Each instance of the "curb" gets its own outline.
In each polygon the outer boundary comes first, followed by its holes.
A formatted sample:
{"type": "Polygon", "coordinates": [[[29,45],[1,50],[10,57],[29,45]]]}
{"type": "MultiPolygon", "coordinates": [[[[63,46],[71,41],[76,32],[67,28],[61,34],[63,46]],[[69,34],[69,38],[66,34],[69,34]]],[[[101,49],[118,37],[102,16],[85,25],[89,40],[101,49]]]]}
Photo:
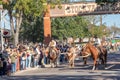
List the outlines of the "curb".
{"type": "Polygon", "coordinates": [[[16,71],[18,72],[13,73],[13,75],[16,75],[20,73],[28,71],[37,69],[39,67],[34,67],[36,68],[28,68],[24,70],[16,71]]]}

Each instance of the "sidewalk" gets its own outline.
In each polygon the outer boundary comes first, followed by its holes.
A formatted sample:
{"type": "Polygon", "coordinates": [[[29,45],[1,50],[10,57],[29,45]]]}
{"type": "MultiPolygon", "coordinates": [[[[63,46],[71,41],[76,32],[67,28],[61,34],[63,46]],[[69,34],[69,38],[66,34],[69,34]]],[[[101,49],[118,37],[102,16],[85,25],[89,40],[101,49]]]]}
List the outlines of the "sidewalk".
{"type": "Polygon", "coordinates": [[[4,75],[5,76],[0,76],[0,80],[17,80],[15,78],[17,77],[14,77],[24,72],[32,70],[38,69],[38,67],[33,67],[35,68],[28,68],[25,70],[21,70],[14,72],[16,73],[11,73],[11,75],[10,76],[4,75]]]}
{"type": "Polygon", "coordinates": [[[16,75],[23,72],[31,70],[34,70],[40,67],[35,67],[33,68],[28,68],[24,70],[20,70],[15,72],[16,73],[10,74],[12,75],[16,75]]]}

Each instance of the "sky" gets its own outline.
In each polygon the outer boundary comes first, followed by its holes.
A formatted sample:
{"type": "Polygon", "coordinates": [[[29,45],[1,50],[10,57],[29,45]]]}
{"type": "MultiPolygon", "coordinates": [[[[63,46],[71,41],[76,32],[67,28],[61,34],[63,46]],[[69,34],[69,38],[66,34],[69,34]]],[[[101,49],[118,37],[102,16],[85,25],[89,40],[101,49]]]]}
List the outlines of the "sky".
{"type": "MultiPolygon", "coordinates": [[[[105,14],[107,15],[103,15],[103,24],[104,24],[109,27],[113,26],[114,24],[115,26],[120,28],[120,14],[105,14]]],[[[9,27],[10,24],[8,23],[4,23],[4,19],[2,22],[2,28],[4,28],[4,27],[8,29],[10,29],[10,25],[9,27]]],[[[7,17],[6,18],[7,20],[7,17]]]]}
{"type": "Polygon", "coordinates": [[[105,16],[104,14],[103,23],[104,23],[109,27],[115,25],[115,26],[120,28],[120,14],[110,14],[112,15],[108,14],[110,15],[107,14],[105,16]]]}
{"type": "MultiPolygon", "coordinates": [[[[104,16],[103,20],[103,24],[104,23],[109,27],[115,25],[115,26],[120,28],[120,14],[104,14],[106,15],[102,15],[104,16]]],[[[70,0],[74,2],[75,1],[96,1],[94,0],[70,0]]]]}
{"type": "MultiPolygon", "coordinates": [[[[106,14],[106,15],[103,15],[104,17],[103,17],[103,23],[109,27],[115,25],[115,26],[120,28],[120,14],[106,14]]],[[[11,24],[7,22],[7,23],[4,23],[4,20],[2,21],[2,28],[4,28],[4,27],[8,29],[10,29],[10,26],[9,25],[11,24]]],[[[87,1],[95,1],[95,0],[87,0],[87,1]]],[[[78,1],[78,0],[71,0],[71,1],[78,1]]],[[[8,20],[7,17],[5,17],[8,20]]],[[[79,1],[80,1],[80,0],[79,1]]]]}

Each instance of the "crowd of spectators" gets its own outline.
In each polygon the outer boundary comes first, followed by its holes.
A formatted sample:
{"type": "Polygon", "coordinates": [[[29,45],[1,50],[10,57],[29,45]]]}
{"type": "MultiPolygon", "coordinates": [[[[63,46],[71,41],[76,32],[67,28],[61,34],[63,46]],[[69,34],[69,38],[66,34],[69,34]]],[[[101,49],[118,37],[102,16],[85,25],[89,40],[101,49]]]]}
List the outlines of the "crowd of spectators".
{"type": "Polygon", "coordinates": [[[41,58],[43,58],[43,51],[44,47],[43,46],[38,44],[32,45],[33,46],[20,44],[18,45],[16,46],[18,47],[6,47],[2,52],[1,50],[0,57],[0,75],[10,75],[10,73],[15,73],[15,72],[20,70],[24,70],[28,68],[34,67],[41,66],[41,58]]]}
{"type": "MultiPolygon", "coordinates": [[[[15,47],[11,46],[13,47],[6,47],[2,52],[1,50],[0,57],[0,73],[1,77],[3,75],[11,75],[11,73],[13,74],[17,71],[25,70],[29,68],[33,68],[38,67],[40,68],[43,67],[42,60],[43,60],[45,64],[49,64],[49,63],[48,59],[44,53],[45,53],[45,48],[48,47],[43,44],[35,43],[37,44],[27,45],[19,44],[15,47]]],[[[58,45],[58,47],[62,53],[67,51],[68,46],[67,45],[61,46],[63,45],[58,45]]],[[[62,62],[63,60],[64,55],[62,55],[59,57],[59,61],[62,62]]]]}

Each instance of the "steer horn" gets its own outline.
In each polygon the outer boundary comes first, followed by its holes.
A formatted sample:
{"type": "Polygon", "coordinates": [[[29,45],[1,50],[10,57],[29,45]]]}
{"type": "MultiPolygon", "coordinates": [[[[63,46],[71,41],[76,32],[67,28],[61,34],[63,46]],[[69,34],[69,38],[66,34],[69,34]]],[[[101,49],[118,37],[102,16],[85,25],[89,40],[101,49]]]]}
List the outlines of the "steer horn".
{"type": "Polygon", "coordinates": [[[86,52],[84,52],[88,55],[82,56],[81,57],[85,58],[83,57],[87,57],[91,55],[90,53],[86,52]]]}

